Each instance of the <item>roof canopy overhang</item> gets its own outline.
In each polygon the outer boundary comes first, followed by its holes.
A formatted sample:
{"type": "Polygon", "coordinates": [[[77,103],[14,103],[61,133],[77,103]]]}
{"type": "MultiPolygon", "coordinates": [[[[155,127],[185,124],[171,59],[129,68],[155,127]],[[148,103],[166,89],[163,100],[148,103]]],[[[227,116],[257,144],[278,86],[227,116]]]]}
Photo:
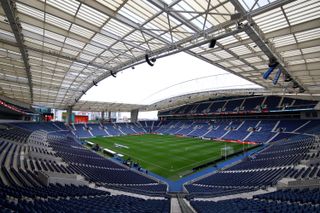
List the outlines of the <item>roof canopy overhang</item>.
{"type": "Polygon", "coordinates": [[[133,110],[138,110],[143,109],[147,107],[146,105],[138,105],[134,104],[116,103],[101,102],[91,101],[85,101],[79,100],[72,108],[72,110],[77,111],[97,112],[129,112],[133,110]]]}
{"type": "Polygon", "coordinates": [[[271,93],[282,91],[282,95],[295,94],[299,96],[306,94],[318,100],[320,92],[319,80],[320,54],[320,0],[265,0],[254,0],[250,1],[238,0],[128,0],[99,0],[95,1],[77,0],[64,1],[60,0],[1,0],[0,17],[0,94],[25,103],[61,109],[79,105],[81,96],[95,84],[113,74],[137,64],[144,63],[146,53],[149,57],[161,58],[183,51],[261,86],[271,93]],[[272,81],[275,77],[276,70],[266,80],[261,77],[268,68],[269,58],[276,59],[284,76],[290,76],[291,81],[287,82],[282,77],[274,86],[272,81]],[[208,43],[213,39],[217,40],[215,48],[208,48],[208,43]],[[298,93],[304,89],[304,94],[298,93]]]}

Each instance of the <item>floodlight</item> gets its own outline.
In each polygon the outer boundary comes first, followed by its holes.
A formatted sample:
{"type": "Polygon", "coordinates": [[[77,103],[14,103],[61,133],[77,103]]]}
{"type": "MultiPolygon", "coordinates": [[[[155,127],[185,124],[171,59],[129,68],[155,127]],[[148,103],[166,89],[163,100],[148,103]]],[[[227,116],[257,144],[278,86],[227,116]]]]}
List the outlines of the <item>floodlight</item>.
{"type": "Polygon", "coordinates": [[[269,65],[268,63],[269,69],[263,74],[263,78],[266,79],[268,78],[273,71],[279,64],[275,58],[270,58],[269,61],[269,65]]]}
{"type": "Polygon", "coordinates": [[[279,79],[282,72],[281,68],[279,68],[278,71],[275,76],[273,80],[273,84],[276,85],[279,79]]]}

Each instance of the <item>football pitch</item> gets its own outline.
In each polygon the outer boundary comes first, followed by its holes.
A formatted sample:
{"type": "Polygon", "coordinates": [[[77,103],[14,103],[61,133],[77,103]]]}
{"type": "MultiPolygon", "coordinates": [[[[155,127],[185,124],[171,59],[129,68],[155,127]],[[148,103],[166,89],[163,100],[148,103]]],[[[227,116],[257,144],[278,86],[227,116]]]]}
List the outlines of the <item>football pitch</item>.
{"type": "Polygon", "coordinates": [[[124,155],[125,159],[129,158],[135,162],[139,162],[140,166],[159,175],[172,180],[177,180],[182,176],[191,173],[193,168],[200,166],[207,163],[224,157],[224,149],[226,146],[229,154],[246,149],[251,148],[253,145],[225,142],[211,141],[194,138],[180,137],[168,135],[159,135],[148,134],[144,135],[136,135],[113,137],[99,137],[88,139],[90,141],[97,144],[101,147],[106,148],[124,155]]]}

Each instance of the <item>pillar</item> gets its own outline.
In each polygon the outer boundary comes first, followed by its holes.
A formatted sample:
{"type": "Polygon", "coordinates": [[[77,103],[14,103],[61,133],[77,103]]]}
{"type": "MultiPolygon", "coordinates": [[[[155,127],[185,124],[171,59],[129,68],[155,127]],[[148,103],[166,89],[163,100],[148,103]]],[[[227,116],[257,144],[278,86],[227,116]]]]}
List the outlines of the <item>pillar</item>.
{"type": "Polygon", "coordinates": [[[72,108],[70,105],[67,109],[67,113],[66,122],[68,124],[72,123],[72,108]]]}
{"type": "Polygon", "coordinates": [[[138,120],[138,115],[139,111],[137,108],[136,110],[132,110],[131,113],[131,122],[137,122],[138,120]]]}
{"type": "Polygon", "coordinates": [[[111,111],[108,111],[108,120],[111,121],[111,111]]]}
{"type": "Polygon", "coordinates": [[[105,118],[104,115],[105,117],[105,112],[103,110],[101,113],[101,119],[103,122],[105,118]]]}

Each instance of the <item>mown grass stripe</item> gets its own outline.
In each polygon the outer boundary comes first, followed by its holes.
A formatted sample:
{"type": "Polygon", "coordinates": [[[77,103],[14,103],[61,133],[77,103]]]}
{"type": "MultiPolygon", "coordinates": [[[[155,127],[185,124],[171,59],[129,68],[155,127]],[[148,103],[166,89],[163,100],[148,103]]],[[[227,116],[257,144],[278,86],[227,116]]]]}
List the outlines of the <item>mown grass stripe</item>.
{"type": "Polygon", "coordinates": [[[233,147],[234,151],[240,151],[243,147],[241,144],[221,142],[217,141],[208,141],[195,138],[186,138],[167,135],[147,135],[122,136],[118,137],[106,137],[108,138],[99,137],[90,139],[91,142],[97,143],[102,147],[107,148],[124,155],[139,163],[142,167],[147,169],[164,177],[174,179],[178,179],[180,174],[184,174],[186,171],[190,171],[193,168],[221,157],[221,148],[226,146],[233,147]],[[113,146],[116,143],[130,147],[129,149],[121,148],[113,146]]]}

